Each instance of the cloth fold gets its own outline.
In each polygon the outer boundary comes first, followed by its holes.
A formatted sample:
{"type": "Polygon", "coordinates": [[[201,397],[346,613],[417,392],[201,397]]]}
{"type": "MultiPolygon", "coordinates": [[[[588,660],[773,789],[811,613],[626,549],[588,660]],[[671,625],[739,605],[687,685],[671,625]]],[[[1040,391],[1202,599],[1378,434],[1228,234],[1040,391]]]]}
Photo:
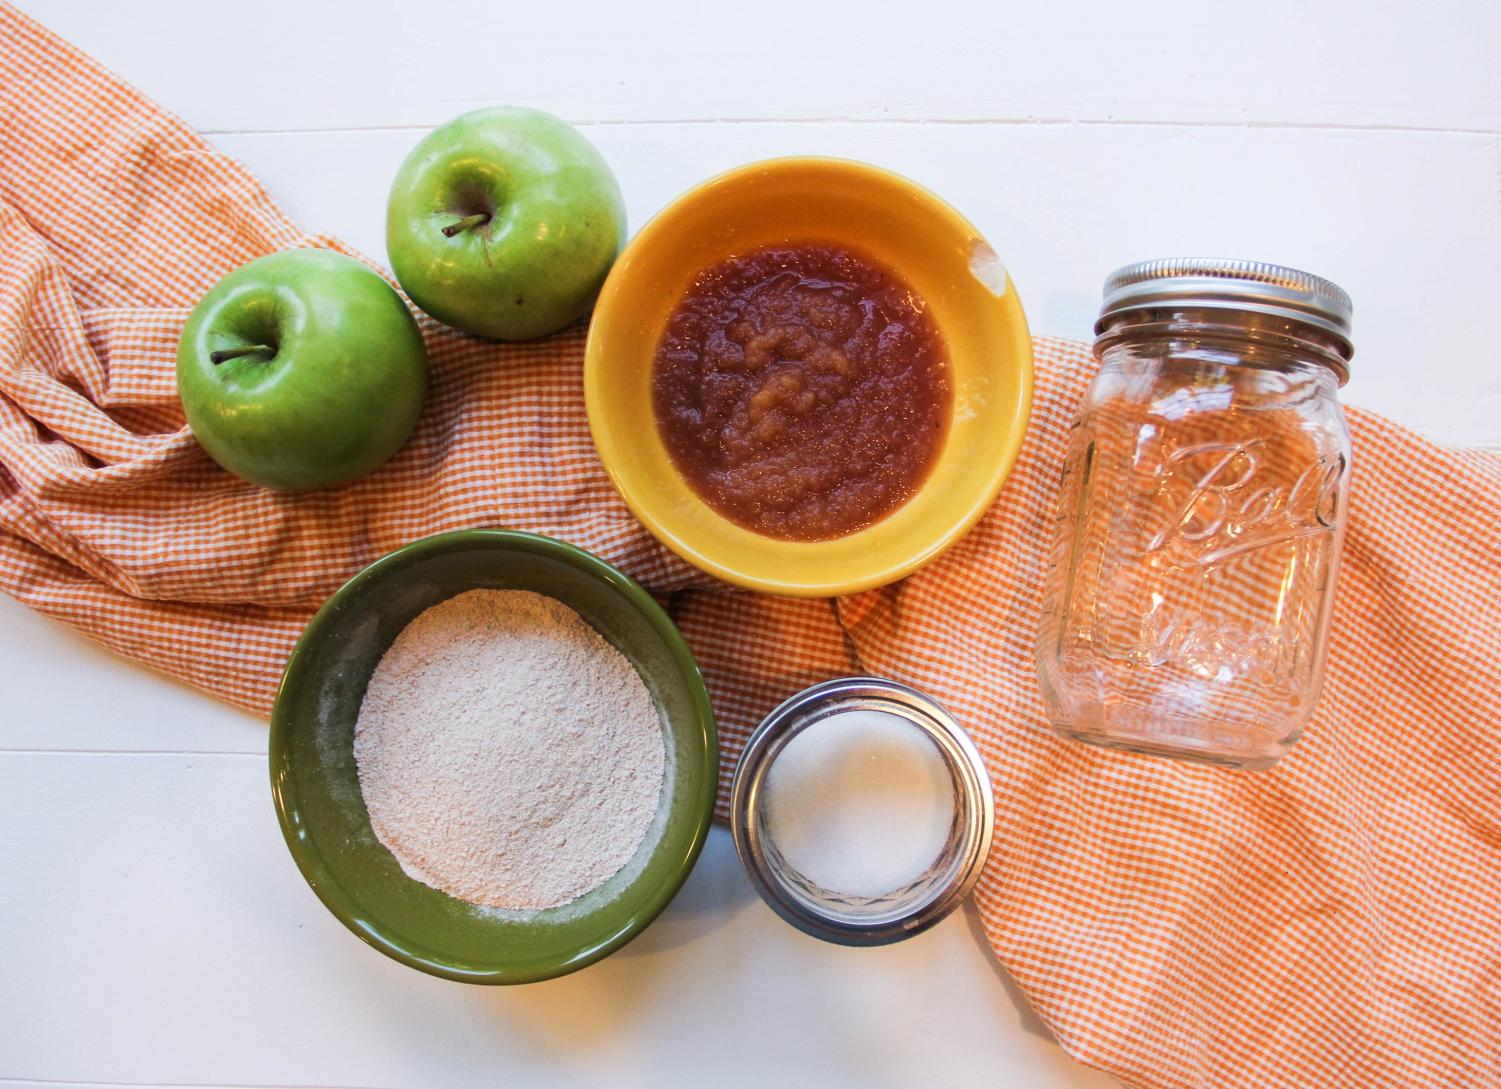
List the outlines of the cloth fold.
{"type": "Polygon", "coordinates": [[[212,464],[185,430],[172,376],[176,341],[189,308],[217,278],[251,257],[289,246],[344,247],[293,226],[249,173],[133,89],[14,9],[0,11],[0,589],[127,655],[263,715],[290,647],[311,613],[340,582],[383,553],[429,533],[476,525],[521,527],[570,540],[618,564],[667,601],[708,677],[723,732],[722,794],[749,728],[781,698],[807,683],[856,670],[891,676],[936,694],[969,726],[996,785],[999,835],[976,895],[992,947],[1068,1052],[1137,1086],[1501,1086],[1501,458],[1439,446],[1371,413],[1350,410],[1355,449],[1351,514],[1324,699],[1305,739],[1276,770],[1246,776],[1056,742],[1044,729],[1032,656],[1044,554],[1069,422],[1094,365],[1082,344],[1039,338],[1034,416],[1019,463],[991,513],[953,550],[902,583],[831,602],[777,599],[728,590],[667,553],[627,512],[596,461],[582,410],[580,330],[522,346],[479,342],[421,319],[434,377],[418,433],[388,466],[340,491],[280,496],[238,481],[212,464]]]}

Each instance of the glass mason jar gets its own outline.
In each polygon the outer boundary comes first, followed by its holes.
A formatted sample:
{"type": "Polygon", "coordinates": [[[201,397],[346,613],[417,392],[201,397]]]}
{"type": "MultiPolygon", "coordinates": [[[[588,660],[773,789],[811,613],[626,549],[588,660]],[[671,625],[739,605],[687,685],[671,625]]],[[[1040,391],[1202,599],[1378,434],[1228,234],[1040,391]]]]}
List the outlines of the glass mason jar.
{"type": "Polygon", "coordinates": [[[1186,259],[1143,262],[1120,269],[1107,279],[1094,349],[1102,367],[1084,399],[1063,466],[1054,537],[1044,588],[1038,663],[1046,713],[1060,736],[1105,746],[1249,769],[1270,767],[1297,740],[1319,697],[1343,528],[1351,445],[1336,391],[1349,376],[1351,303],[1344,291],[1329,281],[1292,269],[1249,261],[1186,259]]]}

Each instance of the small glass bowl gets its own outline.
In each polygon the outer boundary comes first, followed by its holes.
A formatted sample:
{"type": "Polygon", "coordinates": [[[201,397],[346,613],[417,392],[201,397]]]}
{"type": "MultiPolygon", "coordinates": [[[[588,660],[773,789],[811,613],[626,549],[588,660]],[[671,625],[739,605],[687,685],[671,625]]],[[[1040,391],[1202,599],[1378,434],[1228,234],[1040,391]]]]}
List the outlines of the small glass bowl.
{"type": "Polygon", "coordinates": [[[854,946],[882,945],[905,939],[935,925],[959,905],[975,885],[990,850],[994,825],[994,803],[991,785],[980,754],[960,724],[937,701],[901,683],[870,677],[847,677],[816,684],[787,699],[764,719],[747,743],[733,778],[730,804],[732,833],[740,860],[762,899],[787,921],[810,935],[835,943],[854,946]],[[765,778],[776,759],[795,735],[830,715],[853,710],[878,711],[901,717],[925,733],[936,745],[950,774],[955,802],[954,818],[945,845],[932,865],[916,881],[878,896],[855,896],[824,889],[786,862],[767,830],[763,805],[765,778]]]}

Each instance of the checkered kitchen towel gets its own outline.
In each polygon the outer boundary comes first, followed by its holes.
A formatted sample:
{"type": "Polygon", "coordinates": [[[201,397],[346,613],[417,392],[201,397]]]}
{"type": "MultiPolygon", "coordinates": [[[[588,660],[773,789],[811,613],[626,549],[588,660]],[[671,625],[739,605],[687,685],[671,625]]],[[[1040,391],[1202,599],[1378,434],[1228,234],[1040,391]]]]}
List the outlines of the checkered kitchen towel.
{"type": "Polygon", "coordinates": [[[315,607],[361,565],[421,535],[472,525],[521,527],[561,537],[599,553],[669,599],[709,678],[721,722],[725,777],[757,717],[803,683],[858,670],[900,678],[938,695],[967,722],[987,759],[998,797],[998,843],[976,894],[994,950],[1069,1052],[1136,1085],[1155,1087],[1501,1086],[1501,458],[1440,447],[1369,413],[1351,411],[1356,450],[1350,525],[1325,696],[1308,736],[1277,770],[1246,776],[1061,744],[1044,733],[1033,663],[1040,572],[1066,430],[1092,362],[1080,344],[1038,340],[1035,417],[1019,463],[994,509],[960,545],[902,584],[833,601],[787,601],[728,590],[676,560],[645,534],[613,493],[590,447],[580,395],[581,334],[510,347],[458,336],[423,320],[434,380],[418,433],[391,463],[362,482],[320,495],[276,496],[217,469],[184,428],[173,381],[176,338],[190,307],[216,279],[245,260],[286,246],[340,246],[294,227],[251,176],[162,109],[17,12],[0,6],[0,588],[120,651],[255,712],[266,713],[287,651],[315,607]]]}

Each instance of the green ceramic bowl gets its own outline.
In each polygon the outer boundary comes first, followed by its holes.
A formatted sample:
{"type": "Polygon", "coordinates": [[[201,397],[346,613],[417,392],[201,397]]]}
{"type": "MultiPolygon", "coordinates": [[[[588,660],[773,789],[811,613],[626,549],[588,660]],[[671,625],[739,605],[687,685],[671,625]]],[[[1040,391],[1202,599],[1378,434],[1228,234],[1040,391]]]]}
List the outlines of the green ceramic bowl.
{"type": "Polygon", "coordinates": [[[270,770],[275,804],[287,844],[304,876],[325,905],[360,938],[395,959],[429,973],[464,982],[495,984],[537,981],[579,969],[617,950],[650,923],[680,888],[700,853],[711,819],[717,780],[716,734],[708,695],[689,648],[663,610],[631,579],[591,554],[557,540],[518,532],[469,529],[419,540],[375,562],[334,593],[314,617],[293,650],[276,699],[270,733],[270,770]],[[353,731],[369,677],[396,635],[423,610],[458,593],[475,588],[524,589],[550,595],[576,610],[636,666],[658,705],[668,745],[668,772],[661,807],[635,860],[604,885],[567,906],[521,916],[474,907],[407,877],[391,853],[374,837],[360,791],[352,749],[353,731]]]}

